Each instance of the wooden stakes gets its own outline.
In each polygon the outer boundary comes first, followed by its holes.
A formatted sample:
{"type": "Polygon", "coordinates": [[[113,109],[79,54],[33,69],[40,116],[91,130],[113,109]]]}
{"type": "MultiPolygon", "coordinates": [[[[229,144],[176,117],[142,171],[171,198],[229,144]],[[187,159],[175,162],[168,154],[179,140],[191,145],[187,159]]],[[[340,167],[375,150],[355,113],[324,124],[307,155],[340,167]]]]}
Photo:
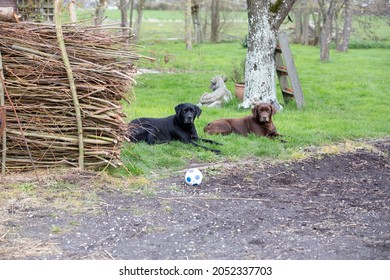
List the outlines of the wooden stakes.
{"type": "MultiPolygon", "coordinates": [[[[18,24],[3,22],[0,25],[0,44],[4,73],[4,84],[13,102],[15,113],[9,109],[7,113],[7,132],[6,139],[2,141],[2,160],[7,162],[1,166],[7,170],[28,170],[32,167],[21,132],[25,134],[25,141],[30,148],[33,161],[37,168],[48,168],[59,165],[75,167],[79,166],[79,130],[72,92],[66,68],[61,57],[61,50],[57,42],[57,37],[54,25],[22,22],[18,24]]],[[[135,82],[133,78],[136,71],[134,63],[143,57],[134,52],[134,46],[126,44],[123,37],[105,32],[103,28],[63,25],[62,30],[79,104],[84,146],[84,168],[101,168],[108,165],[117,166],[120,162],[120,153],[121,145],[126,138],[127,123],[124,121],[125,115],[122,111],[122,100],[131,99],[130,88],[135,82]]],[[[4,106],[11,108],[10,102],[5,99],[4,106]]]]}

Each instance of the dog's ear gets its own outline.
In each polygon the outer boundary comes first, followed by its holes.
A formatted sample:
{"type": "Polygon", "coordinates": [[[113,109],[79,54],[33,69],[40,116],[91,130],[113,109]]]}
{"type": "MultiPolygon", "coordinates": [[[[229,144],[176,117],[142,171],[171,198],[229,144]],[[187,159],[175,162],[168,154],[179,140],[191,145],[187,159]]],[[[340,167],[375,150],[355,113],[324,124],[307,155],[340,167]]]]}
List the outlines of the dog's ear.
{"type": "Polygon", "coordinates": [[[195,105],[195,112],[197,117],[199,118],[199,116],[200,116],[202,112],[201,108],[195,105]]]}
{"type": "Polygon", "coordinates": [[[227,82],[227,77],[226,76],[222,76],[224,82],[227,82]]]}
{"type": "Polygon", "coordinates": [[[258,112],[257,108],[258,110],[258,105],[255,105],[252,109],[252,113],[254,117],[254,118],[258,118],[258,112]]]}
{"type": "Polygon", "coordinates": [[[276,109],[274,105],[270,104],[271,110],[271,116],[275,115],[276,113],[276,109]]]}
{"type": "Polygon", "coordinates": [[[176,115],[180,115],[183,105],[183,102],[182,104],[178,104],[175,108],[176,115]]]}

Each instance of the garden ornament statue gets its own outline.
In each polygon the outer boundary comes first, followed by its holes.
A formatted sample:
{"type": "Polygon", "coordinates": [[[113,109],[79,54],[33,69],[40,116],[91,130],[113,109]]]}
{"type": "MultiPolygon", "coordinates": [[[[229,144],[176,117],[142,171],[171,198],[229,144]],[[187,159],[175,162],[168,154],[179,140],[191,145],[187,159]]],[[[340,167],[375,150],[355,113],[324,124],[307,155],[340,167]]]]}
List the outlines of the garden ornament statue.
{"type": "Polygon", "coordinates": [[[197,106],[217,107],[221,107],[223,103],[225,103],[231,100],[232,99],[232,95],[230,91],[226,88],[225,82],[227,81],[227,78],[221,75],[216,75],[218,76],[214,76],[211,80],[210,89],[213,91],[210,93],[205,93],[201,96],[200,101],[197,106]]]}

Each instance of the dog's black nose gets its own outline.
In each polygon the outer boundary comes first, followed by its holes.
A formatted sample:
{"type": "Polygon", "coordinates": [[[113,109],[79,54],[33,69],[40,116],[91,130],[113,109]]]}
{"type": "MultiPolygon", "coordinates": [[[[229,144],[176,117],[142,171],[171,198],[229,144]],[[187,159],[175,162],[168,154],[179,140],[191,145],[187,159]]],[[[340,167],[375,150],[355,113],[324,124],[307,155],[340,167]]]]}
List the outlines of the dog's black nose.
{"type": "Polygon", "coordinates": [[[186,118],[185,119],[185,123],[188,124],[192,124],[194,119],[192,117],[188,117],[186,118]]]}

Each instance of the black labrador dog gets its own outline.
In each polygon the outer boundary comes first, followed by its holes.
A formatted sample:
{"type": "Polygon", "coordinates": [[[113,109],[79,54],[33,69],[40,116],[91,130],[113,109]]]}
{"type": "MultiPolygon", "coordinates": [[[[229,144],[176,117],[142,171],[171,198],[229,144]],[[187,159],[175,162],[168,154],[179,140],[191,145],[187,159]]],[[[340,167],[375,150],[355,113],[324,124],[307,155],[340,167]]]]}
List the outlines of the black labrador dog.
{"type": "Polygon", "coordinates": [[[166,143],[172,141],[177,140],[197,146],[220,154],[220,150],[211,149],[207,147],[200,145],[196,141],[200,140],[204,142],[221,145],[220,143],[207,139],[199,138],[194,124],[195,118],[200,116],[202,111],[198,106],[188,103],[183,103],[176,106],[175,109],[176,114],[163,118],[151,118],[145,117],[132,120],[129,125],[128,130],[128,138],[133,142],[145,141],[149,144],[166,143]]]}

